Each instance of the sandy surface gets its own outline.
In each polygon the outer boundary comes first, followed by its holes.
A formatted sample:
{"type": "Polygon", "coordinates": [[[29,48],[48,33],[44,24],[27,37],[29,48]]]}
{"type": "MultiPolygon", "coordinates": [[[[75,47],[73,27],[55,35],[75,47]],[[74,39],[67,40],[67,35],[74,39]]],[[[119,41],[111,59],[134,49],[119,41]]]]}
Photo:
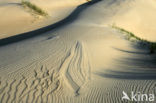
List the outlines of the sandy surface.
{"type": "Polygon", "coordinates": [[[56,0],[31,0],[31,2],[39,7],[48,13],[48,17],[44,17],[39,15],[34,14],[20,5],[21,1],[19,0],[13,0],[15,1],[9,0],[5,0],[7,1],[0,1],[0,17],[1,15],[0,24],[0,38],[4,38],[8,37],[22,33],[27,32],[38,29],[43,27],[57,22],[61,20],[70,14],[76,7],[77,6],[87,1],[82,0],[75,0],[77,1],[72,0],[68,0],[64,1],[65,0],[59,0],[57,3],[56,0]]]}
{"type": "Polygon", "coordinates": [[[134,33],[138,36],[151,41],[156,41],[156,27],[155,29],[156,23],[153,21],[156,21],[156,15],[154,15],[156,10],[156,1],[154,0],[133,0],[129,3],[127,0],[128,3],[125,3],[121,5],[122,9],[119,10],[112,20],[112,23],[114,23],[119,26],[124,28],[134,33]]]}
{"type": "MultiPolygon", "coordinates": [[[[123,103],[127,103],[126,101],[122,101],[122,91],[129,93],[132,91],[146,93],[155,93],[156,85],[156,70],[155,72],[156,64],[156,54],[149,54],[149,49],[124,39],[123,35],[109,26],[114,22],[122,27],[132,31],[142,37],[146,37],[146,35],[141,29],[137,29],[136,22],[125,16],[123,16],[123,23],[120,16],[123,15],[131,15],[130,11],[131,9],[134,13],[132,5],[135,5],[136,9],[140,6],[140,11],[142,7],[143,16],[145,10],[144,6],[151,5],[148,9],[152,9],[152,0],[148,0],[145,4],[139,0],[130,1],[120,0],[104,0],[91,5],[85,4],[81,5],[76,8],[76,2],[74,0],[74,4],[75,9],[67,19],[65,19],[57,24],[47,32],[42,32],[41,34],[37,32],[36,36],[30,37],[23,40],[18,40],[13,42],[5,43],[0,41],[1,44],[0,49],[0,103],[123,103]],[[131,29],[132,25],[128,23],[132,23],[136,28],[135,30],[131,29]],[[143,32],[143,33],[137,33],[137,31],[143,32]],[[127,4],[130,6],[123,6],[127,4]]],[[[153,23],[147,28],[152,28],[154,24],[154,16],[152,16],[153,20],[143,17],[138,25],[144,24],[144,20],[147,24],[149,20],[153,23]]],[[[23,15],[30,17],[29,13],[25,13],[22,8],[18,8],[19,12],[24,13],[23,15]]],[[[155,38],[153,30],[147,37],[155,38]]],[[[62,2],[60,6],[64,6],[66,4],[62,2]]],[[[48,7],[43,5],[43,8],[48,9],[48,7]]],[[[53,4],[57,6],[57,1],[53,4]]],[[[66,16],[69,12],[64,12],[66,16]]],[[[17,16],[15,19],[20,20],[17,16]]],[[[73,5],[69,3],[68,5],[73,5]]],[[[53,8],[49,6],[50,9],[53,8]]],[[[133,16],[137,16],[137,14],[133,16]]],[[[8,31],[12,29],[8,29],[8,31]]]]}

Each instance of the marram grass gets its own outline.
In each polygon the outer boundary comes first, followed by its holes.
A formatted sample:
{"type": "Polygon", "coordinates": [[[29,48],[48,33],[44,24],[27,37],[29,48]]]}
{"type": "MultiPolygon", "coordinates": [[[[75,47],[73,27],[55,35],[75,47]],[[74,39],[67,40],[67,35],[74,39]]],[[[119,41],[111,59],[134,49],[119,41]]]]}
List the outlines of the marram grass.
{"type": "Polygon", "coordinates": [[[34,4],[30,3],[32,2],[22,0],[21,2],[21,6],[22,5],[31,9],[38,14],[43,16],[47,16],[48,14],[43,10],[34,4]]]}
{"type": "Polygon", "coordinates": [[[134,40],[135,38],[135,40],[149,45],[150,52],[151,54],[155,53],[156,49],[156,42],[152,42],[141,38],[137,36],[133,33],[126,30],[115,25],[112,25],[112,28],[116,29],[125,34],[126,34],[127,39],[130,40],[134,40]]]}
{"type": "Polygon", "coordinates": [[[88,2],[92,2],[92,0],[85,0],[88,2]]]}

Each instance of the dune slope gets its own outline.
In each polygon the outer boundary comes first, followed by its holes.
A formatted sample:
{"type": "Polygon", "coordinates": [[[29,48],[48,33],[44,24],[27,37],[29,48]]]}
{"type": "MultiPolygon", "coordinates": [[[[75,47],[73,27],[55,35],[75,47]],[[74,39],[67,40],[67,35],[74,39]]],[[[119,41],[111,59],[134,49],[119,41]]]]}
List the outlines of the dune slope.
{"type": "MultiPolygon", "coordinates": [[[[122,92],[124,91],[129,94],[132,91],[150,94],[151,93],[155,93],[156,77],[156,54],[149,54],[149,49],[146,47],[129,41],[124,38],[121,33],[108,26],[111,25],[114,18],[118,18],[118,12],[125,8],[124,4],[128,4],[131,5],[132,1],[118,0],[104,0],[91,4],[85,4],[81,5],[72,13],[75,15],[72,19],[68,18],[57,24],[56,28],[49,29],[51,26],[44,32],[40,33],[36,32],[36,36],[34,36],[20,40],[16,40],[5,45],[1,44],[0,49],[0,103],[117,103],[128,102],[126,101],[122,101],[122,92]]],[[[139,2],[142,0],[135,0],[139,2]]],[[[126,10],[132,9],[130,7],[126,10]]]]}

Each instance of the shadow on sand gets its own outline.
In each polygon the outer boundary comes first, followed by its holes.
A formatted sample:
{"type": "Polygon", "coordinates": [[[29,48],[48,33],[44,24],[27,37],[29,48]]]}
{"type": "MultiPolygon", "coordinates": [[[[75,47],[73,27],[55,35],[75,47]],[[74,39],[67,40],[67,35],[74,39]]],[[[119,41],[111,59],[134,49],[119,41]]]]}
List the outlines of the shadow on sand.
{"type": "Polygon", "coordinates": [[[2,39],[0,39],[0,46],[2,46],[17,42],[30,38],[37,36],[52,30],[56,28],[64,26],[68,24],[69,24],[76,19],[83,10],[92,5],[102,0],[93,0],[92,2],[88,2],[77,7],[69,16],[58,22],[54,24],[38,29],[33,31],[22,33],[17,35],[2,39]]]}
{"type": "Polygon", "coordinates": [[[2,3],[1,2],[0,7],[4,6],[8,6],[12,5],[13,7],[13,5],[18,6],[22,5],[19,3],[2,3]]]}
{"type": "Polygon", "coordinates": [[[118,48],[113,47],[113,49],[115,49],[119,51],[128,53],[141,54],[148,54],[150,53],[146,51],[145,53],[145,51],[139,52],[135,51],[131,51],[118,48]]]}
{"type": "Polygon", "coordinates": [[[142,80],[156,80],[156,54],[154,54],[150,55],[146,50],[147,49],[142,50],[144,49],[136,48],[138,49],[137,53],[136,51],[129,51],[116,48],[113,49],[126,53],[127,53],[128,57],[127,56],[123,58],[119,58],[114,61],[117,61],[117,64],[114,64],[115,68],[109,68],[103,69],[103,71],[97,72],[94,74],[107,78],[121,79],[125,79],[142,80]],[[130,55],[128,54],[131,53],[130,55]]]}

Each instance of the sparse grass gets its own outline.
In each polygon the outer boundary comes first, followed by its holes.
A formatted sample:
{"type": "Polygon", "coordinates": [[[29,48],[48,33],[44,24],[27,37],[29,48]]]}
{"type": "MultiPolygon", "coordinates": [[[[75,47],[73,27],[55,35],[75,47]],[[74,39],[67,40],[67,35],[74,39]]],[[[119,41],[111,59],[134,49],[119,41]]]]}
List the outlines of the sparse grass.
{"type": "Polygon", "coordinates": [[[22,5],[25,7],[27,7],[31,9],[38,14],[43,16],[47,16],[48,14],[43,10],[34,4],[30,3],[32,2],[22,0],[21,2],[21,6],[22,5]]]}
{"type": "Polygon", "coordinates": [[[87,2],[91,2],[93,0],[86,0],[87,2]]]}
{"type": "Polygon", "coordinates": [[[125,34],[126,34],[127,39],[130,40],[134,40],[135,38],[135,40],[143,43],[149,45],[150,51],[151,54],[155,53],[156,49],[156,42],[152,42],[141,38],[137,36],[133,33],[126,30],[115,25],[112,25],[112,28],[116,29],[125,34]]]}

